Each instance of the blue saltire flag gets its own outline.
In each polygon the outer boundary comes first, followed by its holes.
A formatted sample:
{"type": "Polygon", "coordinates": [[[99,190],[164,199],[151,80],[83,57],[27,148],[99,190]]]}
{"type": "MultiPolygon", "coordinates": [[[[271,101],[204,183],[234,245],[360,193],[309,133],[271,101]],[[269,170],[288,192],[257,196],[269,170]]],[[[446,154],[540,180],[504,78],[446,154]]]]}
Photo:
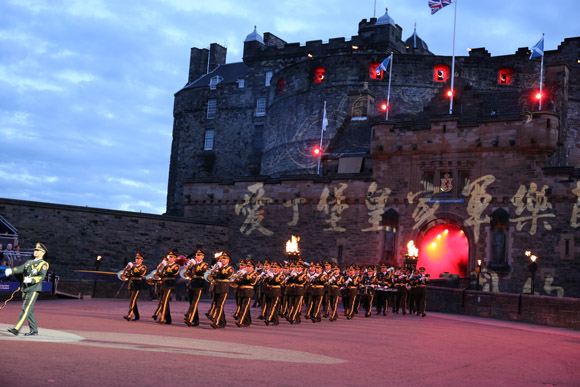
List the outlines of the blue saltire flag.
{"type": "Polygon", "coordinates": [[[431,9],[431,13],[432,15],[444,7],[451,4],[453,2],[450,0],[428,0],[428,4],[431,9]]]}
{"type": "Polygon", "coordinates": [[[387,69],[387,67],[392,57],[392,54],[383,61],[381,63],[377,68],[377,72],[381,71],[386,71],[387,69]]]}
{"type": "Polygon", "coordinates": [[[540,57],[544,55],[544,38],[543,36],[537,44],[532,47],[531,52],[529,59],[531,59],[535,57],[540,57]]]}

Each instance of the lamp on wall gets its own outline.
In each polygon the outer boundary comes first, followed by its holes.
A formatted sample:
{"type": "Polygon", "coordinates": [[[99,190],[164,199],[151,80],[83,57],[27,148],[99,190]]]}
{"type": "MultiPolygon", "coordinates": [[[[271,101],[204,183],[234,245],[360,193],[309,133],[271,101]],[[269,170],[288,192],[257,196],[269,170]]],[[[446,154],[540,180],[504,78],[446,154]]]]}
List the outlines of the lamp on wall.
{"type": "Polygon", "coordinates": [[[95,278],[93,288],[93,293],[92,297],[95,298],[96,292],[97,281],[98,271],[99,273],[102,256],[100,255],[98,255],[95,260],[95,270],[97,273],[95,273],[95,278]]]}
{"type": "Polygon", "coordinates": [[[537,265],[536,261],[538,257],[532,254],[531,255],[531,251],[527,251],[526,250],[525,255],[530,258],[531,262],[528,266],[529,272],[530,270],[531,280],[531,294],[535,294],[535,274],[537,270],[537,265]]]}

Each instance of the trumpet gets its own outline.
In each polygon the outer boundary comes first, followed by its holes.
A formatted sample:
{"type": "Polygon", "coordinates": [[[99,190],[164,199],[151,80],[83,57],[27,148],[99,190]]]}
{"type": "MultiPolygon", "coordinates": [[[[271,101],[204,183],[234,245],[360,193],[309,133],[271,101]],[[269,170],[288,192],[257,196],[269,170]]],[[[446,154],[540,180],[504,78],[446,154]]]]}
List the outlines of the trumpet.
{"type": "Polygon", "coordinates": [[[230,278],[230,286],[233,288],[237,288],[239,285],[238,281],[240,280],[242,276],[246,274],[247,272],[245,269],[241,269],[243,270],[240,270],[236,273],[230,278]]]}
{"type": "Polygon", "coordinates": [[[122,281],[127,281],[129,278],[128,273],[133,266],[133,262],[129,262],[125,268],[117,273],[117,277],[122,281]]]}

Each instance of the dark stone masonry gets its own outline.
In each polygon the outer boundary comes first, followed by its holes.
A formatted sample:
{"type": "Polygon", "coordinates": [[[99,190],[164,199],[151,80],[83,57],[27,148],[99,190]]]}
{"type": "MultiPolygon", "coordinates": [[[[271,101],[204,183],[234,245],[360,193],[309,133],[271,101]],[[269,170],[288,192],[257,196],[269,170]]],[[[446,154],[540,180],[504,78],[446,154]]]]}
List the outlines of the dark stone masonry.
{"type": "Polygon", "coordinates": [[[529,59],[529,48],[520,48],[513,55],[491,56],[485,48],[472,49],[468,56],[456,56],[455,73],[451,74],[452,58],[432,53],[415,31],[404,41],[402,28],[388,15],[361,21],[356,36],[290,44],[270,33],[251,32],[244,41],[243,62],[226,63],[227,49],[213,42],[208,49],[191,48],[190,71],[184,70],[185,86],[175,94],[173,137],[170,161],[166,215],[153,215],[0,199],[0,214],[19,229],[21,238],[30,245],[40,238],[50,245],[57,259],[53,267],[65,278],[72,278],[74,269],[91,269],[97,251],[110,258],[105,269],[116,271],[139,249],[152,258],[147,264],[154,265],[170,247],[187,254],[200,244],[206,251],[229,250],[236,261],[242,258],[285,260],[284,246],[293,234],[301,237],[300,247],[305,260],[330,260],[342,264],[376,264],[403,265],[410,240],[420,249],[418,265],[425,265],[434,280],[446,272],[460,276],[463,285],[477,292],[492,292],[494,296],[471,295],[462,305],[463,313],[512,314],[514,298],[500,298],[503,293],[561,297],[580,297],[580,110],[580,37],[566,38],[556,50],[545,51],[542,106],[535,97],[540,85],[540,58],[529,59]],[[503,313],[486,308],[486,301],[507,307],[503,313]],[[385,71],[377,68],[392,52],[392,60],[385,71]],[[453,109],[447,94],[451,85],[454,76],[453,109]],[[537,271],[533,272],[530,256],[537,256],[537,271]],[[321,144],[322,155],[312,153],[321,144]],[[389,98],[388,113],[382,108],[389,98]]]}

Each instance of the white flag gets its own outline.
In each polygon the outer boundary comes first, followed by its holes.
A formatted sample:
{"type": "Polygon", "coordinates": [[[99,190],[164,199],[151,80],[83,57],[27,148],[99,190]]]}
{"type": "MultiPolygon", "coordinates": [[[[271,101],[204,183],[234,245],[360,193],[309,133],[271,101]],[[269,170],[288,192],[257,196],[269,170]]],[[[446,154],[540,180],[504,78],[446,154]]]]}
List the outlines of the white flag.
{"type": "Polygon", "coordinates": [[[328,122],[326,110],[326,104],[325,102],[324,108],[322,124],[322,130],[325,131],[326,131],[327,125],[328,127],[328,122]]]}

